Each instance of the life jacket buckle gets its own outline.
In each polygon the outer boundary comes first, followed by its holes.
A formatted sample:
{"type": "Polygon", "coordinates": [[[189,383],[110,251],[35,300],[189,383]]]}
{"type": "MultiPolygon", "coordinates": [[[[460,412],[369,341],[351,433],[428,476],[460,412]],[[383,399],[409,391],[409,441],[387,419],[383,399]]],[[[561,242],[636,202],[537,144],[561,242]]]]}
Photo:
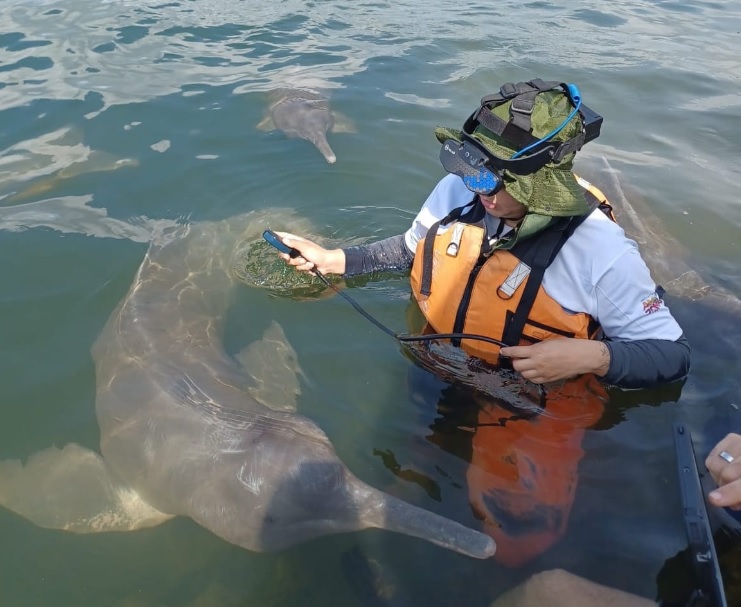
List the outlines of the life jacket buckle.
{"type": "Polygon", "coordinates": [[[520,261],[510,273],[501,285],[498,287],[497,292],[500,297],[501,298],[506,300],[511,298],[520,285],[527,279],[531,271],[531,267],[521,261],[520,261]]]}
{"type": "Polygon", "coordinates": [[[452,257],[456,257],[459,251],[461,241],[463,232],[465,228],[465,224],[458,222],[457,221],[452,228],[451,240],[446,250],[446,254],[452,257]]]}

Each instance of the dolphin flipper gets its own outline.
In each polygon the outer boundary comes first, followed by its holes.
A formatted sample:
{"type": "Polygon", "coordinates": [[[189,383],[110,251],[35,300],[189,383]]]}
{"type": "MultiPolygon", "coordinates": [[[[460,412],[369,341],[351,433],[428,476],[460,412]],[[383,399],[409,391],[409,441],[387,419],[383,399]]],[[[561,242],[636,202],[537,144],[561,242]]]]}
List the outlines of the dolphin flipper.
{"type": "Polygon", "coordinates": [[[144,502],[136,492],[124,485],[111,474],[100,455],[71,442],[62,449],[51,447],[32,455],[24,465],[18,460],[0,460],[0,504],[41,527],[84,533],[112,531],[126,531],[155,526],[173,517],[156,510],[144,502]]]}
{"type": "Polygon", "coordinates": [[[266,115],[256,126],[256,128],[263,131],[270,131],[275,130],[276,127],[273,121],[272,116],[266,115]]]}
{"type": "Polygon", "coordinates": [[[332,114],[334,121],[331,131],[334,133],[356,133],[357,131],[356,127],[353,121],[342,113],[333,110],[332,114]]]}
{"type": "Polygon", "coordinates": [[[258,402],[275,411],[295,412],[297,398],[300,394],[299,375],[303,374],[297,360],[296,354],[278,323],[273,321],[265,332],[261,341],[254,342],[237,355],[245,373],[252,377],[253,387],[249,387],[249,392],[258,402]]]}

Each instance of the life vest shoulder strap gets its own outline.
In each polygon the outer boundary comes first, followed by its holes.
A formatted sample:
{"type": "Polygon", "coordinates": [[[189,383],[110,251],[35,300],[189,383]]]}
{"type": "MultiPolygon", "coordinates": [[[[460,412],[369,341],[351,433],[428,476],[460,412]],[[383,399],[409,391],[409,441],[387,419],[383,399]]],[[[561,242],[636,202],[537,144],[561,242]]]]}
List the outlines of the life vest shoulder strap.
{"type": "Polygon", "coordinates": [[[514,246],[511,252],[532,268],[524,289],[522,297],[510,323],[504,330],[503,342],[513,345],[518,343],[540,287],[546,269],[552,262],[568,239],[580,225],[584,222],[594,209],[598,208],[615,223],[615,219],[612,206],[602,191],[591,183],[575,175],[578,183],[583,189],[590,211],[584,215],[556,220],[546,230],[550,235],[544,234],[533,242],[527,240],[514,246]]]}
{"type": "Polygon", "coordinates": [[[420,293],[425,296],[431,296],[433,254],[436,234],[442,222],[438,221],[429,228],[423,247],[422,272],[420,282],[420,293]]]}
{"type": "Polygon", "coordinates": [[[541,286],[545,271],[555,258],[565,243],[575,230],[590,214],[580,216],[558,218],[532,241],[528,239],[519,246],[514,246],[511,252],[530,267],[530,272],[522,296],[514,313],[503,334],[503,341],[510,345],[518,345],[524,328],[541,286]]]}
{"type": "Polygon", "coordinates": [[[432,269],[433,255],[436,235],[441,226],[445,226],[454,221],[461,221],[467,223],[474,223],[482,220],[485,213],[483,206],[478,203],[478,194],[471,201],[460,207],[453,209],[446,217],[432,225],[429,229],[425,238],[423,249],[422,272],[420,280],[420,294],[427,296],[431,295],[432,277],[432,269]]]}

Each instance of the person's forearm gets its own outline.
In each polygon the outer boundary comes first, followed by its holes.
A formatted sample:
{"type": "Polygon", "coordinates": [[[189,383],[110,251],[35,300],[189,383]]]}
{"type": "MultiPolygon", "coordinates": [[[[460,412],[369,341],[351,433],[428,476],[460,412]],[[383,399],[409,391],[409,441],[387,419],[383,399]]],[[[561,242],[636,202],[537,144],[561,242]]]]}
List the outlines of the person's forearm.
{"type": "Polygon", "coordinates": [[[611,354],[609,349],[603,341],[596,342],[596,347],[594,356],[590,356],[589,363],[591,366],[591,372],[601,377],[609,373],[611,361],[611,354]]]}
{"type": "Polygon", "coordinates": [[[344,276],[347,277],[381,271],[390,271],[406,270],[410,268],[414,257],[405,244],[404,234],[394,236],[372,243],[343,249],[345,259],[344,276]]]}
{"type": "Polygon", "coordinates": [[[676,341],[654,339],[637,341],[603,341],[610,353],[610,362],[608,371],[603,377],[605,382],[624,388],[641,388],[677,380],[687,376],[690,364],[690,346],[683,335],[676,341]]]}

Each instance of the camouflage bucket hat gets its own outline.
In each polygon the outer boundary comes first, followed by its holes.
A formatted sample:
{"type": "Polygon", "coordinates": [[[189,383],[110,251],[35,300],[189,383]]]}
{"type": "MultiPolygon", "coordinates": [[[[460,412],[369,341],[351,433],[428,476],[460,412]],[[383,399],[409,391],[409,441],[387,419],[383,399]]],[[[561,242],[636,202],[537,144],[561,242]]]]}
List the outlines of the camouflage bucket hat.
{"type": "MultiPolygon", "coordinates": [[[[530,228],[544,228],[549,222],[546,218],[582,215],[589,211],[585,196],[572,171],[575,152],[567,155],[557,163],[549,163],[531,174],[519,175],[507,170],[503,170],[504,186],[507,192],[528,208],[528,214],[545,216],[541,219],[527,217],[525,223],[530,224],[530,228]]],[[[547,90],[536,95],[530,118],[533,137],[540,139],[558,129],[575,108],[566,94],[558,90],[547,90]]],[[[471,135],[487,150],[499,158],[509,159],[519,150],[516,146],[479,123],[471,135]]],[[[583,131],[582,118],[577,112],[562,129],[548,141],[564,142],[577,137],[583,131]]],[[[442,143],[448,138],[461,142],[464,136],[460,130],[438,127],[435,131],[436,138],[442,143]]],[[[504,121],[509,121],[512,99],[491,108],[491,112],[504,121]]]]}

